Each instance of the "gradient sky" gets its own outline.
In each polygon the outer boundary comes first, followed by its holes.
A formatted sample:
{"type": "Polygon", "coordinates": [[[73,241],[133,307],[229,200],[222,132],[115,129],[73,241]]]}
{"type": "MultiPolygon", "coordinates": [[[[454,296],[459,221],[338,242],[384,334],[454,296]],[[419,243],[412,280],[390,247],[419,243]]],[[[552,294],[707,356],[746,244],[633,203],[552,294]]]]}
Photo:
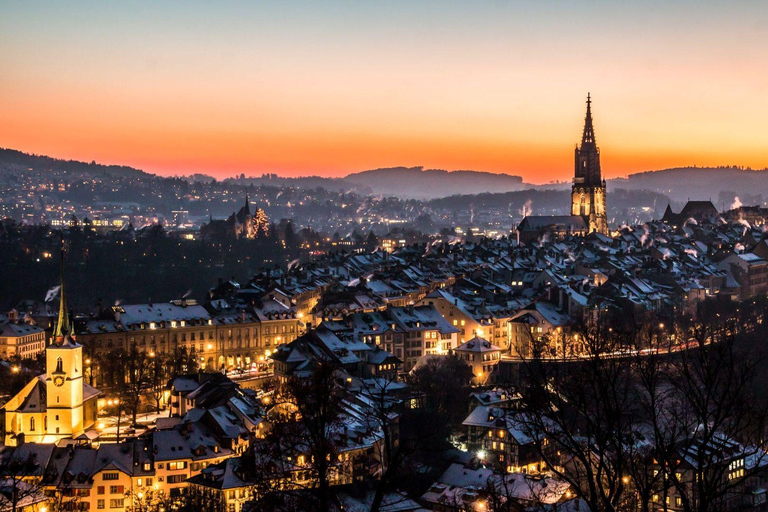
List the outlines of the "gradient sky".
{"type": "Polygon", "coordinates": [[[768,1],[601,2],[597,1],[336,1],[280,2],[210,1],[150,2],[0,0],[0,146],[59,157],[130,165],[161,174],[206,173],[222,177],[236,173],[335,176],[366,169],[401,165],[513,173],[535,183],[571,178],[574,146],[580,138],[586,92],[592,92],[597,141],[601,149],[604,174],[611,177],[638,171],[682,165],[740,165],[762,168],[768,166],[768,1]]]}

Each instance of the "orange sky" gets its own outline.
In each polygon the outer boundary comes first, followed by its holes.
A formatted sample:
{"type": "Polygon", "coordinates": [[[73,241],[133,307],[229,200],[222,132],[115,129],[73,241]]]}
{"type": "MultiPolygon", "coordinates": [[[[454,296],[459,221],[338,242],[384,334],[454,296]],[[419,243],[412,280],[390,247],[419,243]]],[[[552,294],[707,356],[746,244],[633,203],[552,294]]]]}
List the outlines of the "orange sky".
{"type": "Polygon", "coordinates": [[[450,169],[473,169],[522,175],[530,183],[570,179],[574,145],[580,137],[586,91],[592,92],[596,134],[606,177],[681,165],[742,165],[760,168],[768,166],[768,72],[766,67],[768,11],[764,3],[679,2],[671,6],[663,3],[535,2],[394,2],[383,4],[348,2],[267,4],[235,2],[136,3],[124,7],[97,2],[11,4],[0,22],[0,146],[58,157],[130,165],[161,174],[205,173],[223,177],[237,173],[336,176],[372,168],[403,165],[450,169]]]}

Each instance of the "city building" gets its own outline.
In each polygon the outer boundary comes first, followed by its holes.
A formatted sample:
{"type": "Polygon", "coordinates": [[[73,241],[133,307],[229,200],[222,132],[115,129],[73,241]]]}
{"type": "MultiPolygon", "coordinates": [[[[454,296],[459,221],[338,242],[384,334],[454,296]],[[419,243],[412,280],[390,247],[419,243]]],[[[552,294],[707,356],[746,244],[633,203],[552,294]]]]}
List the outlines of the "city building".
{"type": "Polygon", "coordinates": [[[245,204],[237,212],[233,212],[226,220],[214,220],[211,215],[208,223],[202,225],[200,229],[200,234],[203,239],[213,239],[220,240],[236,238],[254,238],[267,235],[269,231],[269,220],[263,209],[257,207],[255,212],[252,213],[247,192],[246,191],[245,204]]]}
{"type": "Polygon", "coordinates": [[[473,379],[473,383],[477,385],[485,385],[489,380],[496,366],[501,359],[502,349],[494,345],[488,341],[480,337],[476,337],[453,349],[455,354],[472,368],[473,379]]]}
{"type": "Polygon", "coordinates": [[[36,357],[45,350],[46,340],[45,331],[41,328],[31,324],[15,321],[11,321],[6,323],[0,323],[0,356],[4,359],[8,359],[17,357],[21,359],[31,359],[36,357]]]}

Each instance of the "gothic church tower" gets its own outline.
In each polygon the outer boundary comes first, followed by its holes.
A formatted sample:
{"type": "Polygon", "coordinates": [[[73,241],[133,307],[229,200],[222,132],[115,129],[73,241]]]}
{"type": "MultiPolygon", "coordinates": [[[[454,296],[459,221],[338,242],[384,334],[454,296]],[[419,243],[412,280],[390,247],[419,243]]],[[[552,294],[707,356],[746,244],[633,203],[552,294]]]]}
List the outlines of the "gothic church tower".
{"type": "Polygon", "coordinates": [[[588,93],[586,116],[581,145],[575,149],[575,172],[572,189],[572,215],[583,216],[587,222],[589,232],[597,232],[606,235],[608,234],[606,207],[606,182],[601,178],[600,153],[596,145],[591,110],[591,98],[588,93]]]}

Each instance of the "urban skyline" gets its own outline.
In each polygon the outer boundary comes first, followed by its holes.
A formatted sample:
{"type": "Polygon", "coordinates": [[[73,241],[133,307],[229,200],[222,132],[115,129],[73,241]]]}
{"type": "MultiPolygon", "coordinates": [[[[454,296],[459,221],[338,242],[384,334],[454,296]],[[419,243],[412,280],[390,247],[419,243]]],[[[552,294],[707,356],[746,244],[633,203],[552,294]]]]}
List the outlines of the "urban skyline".
{"type": "Polygon", "coordinates": [[[226,512],[768,512],[768,184],[763,65],[768,5],[754,2],[457,2],[204,2],[5,2],[0,32],[0,142],[0,511],[226,512]]]}

